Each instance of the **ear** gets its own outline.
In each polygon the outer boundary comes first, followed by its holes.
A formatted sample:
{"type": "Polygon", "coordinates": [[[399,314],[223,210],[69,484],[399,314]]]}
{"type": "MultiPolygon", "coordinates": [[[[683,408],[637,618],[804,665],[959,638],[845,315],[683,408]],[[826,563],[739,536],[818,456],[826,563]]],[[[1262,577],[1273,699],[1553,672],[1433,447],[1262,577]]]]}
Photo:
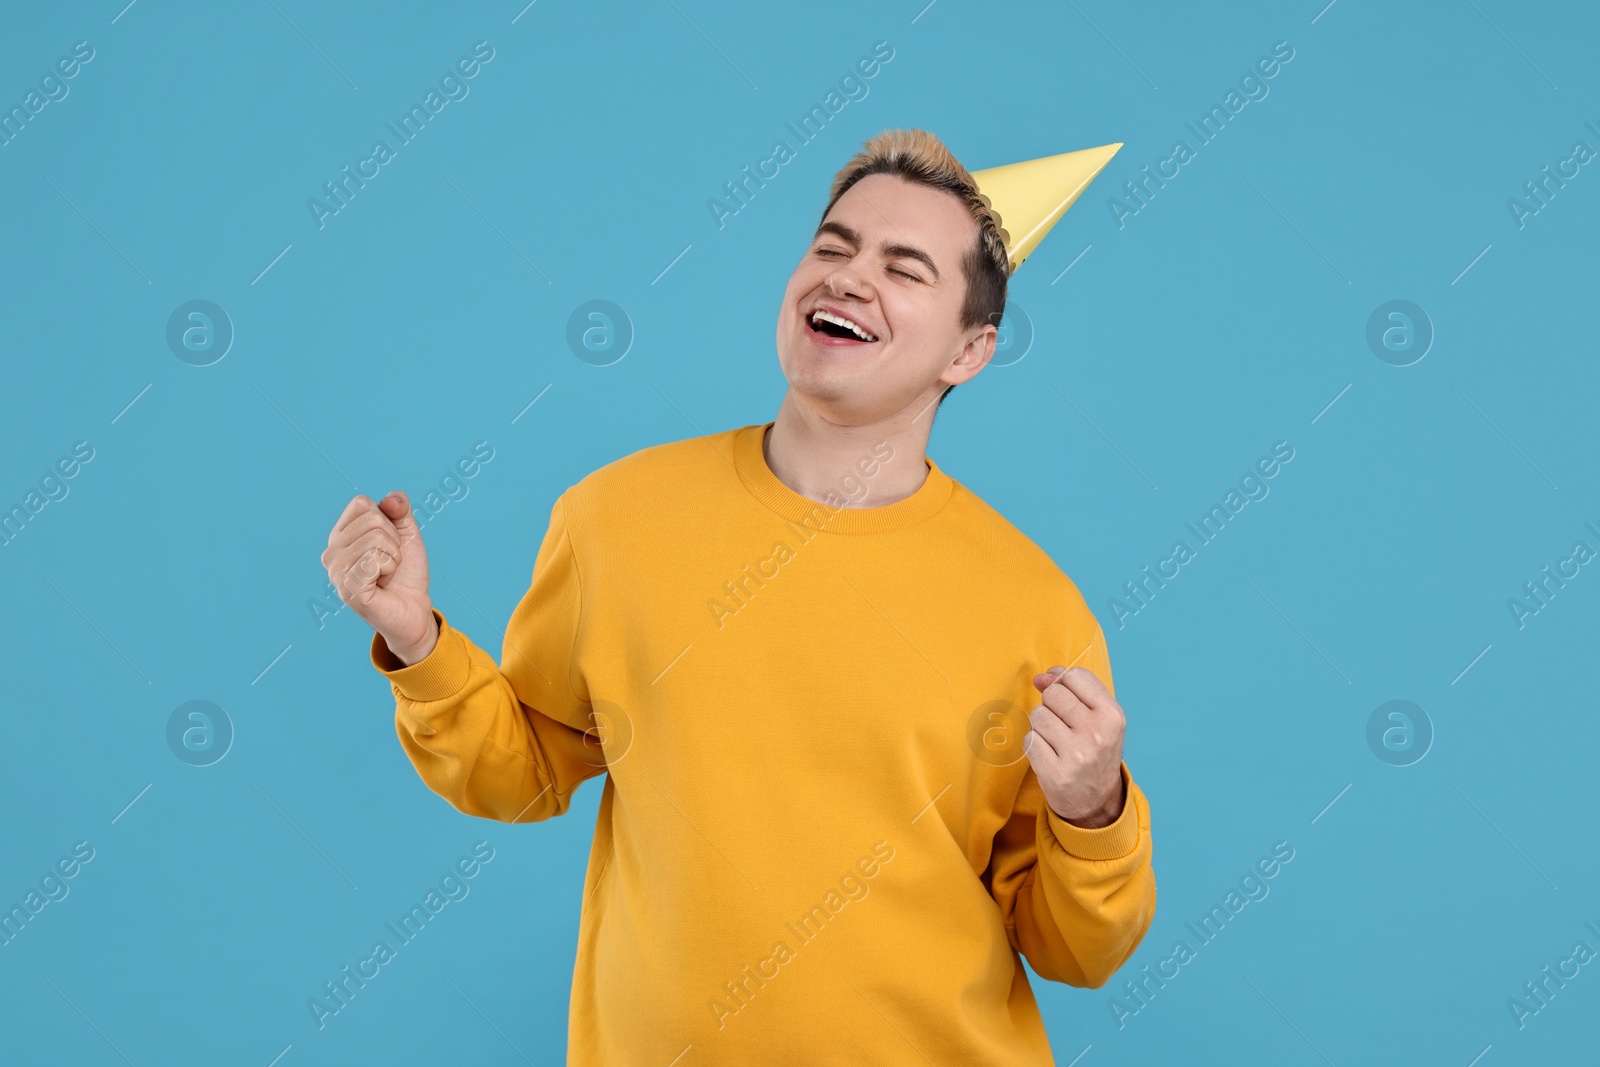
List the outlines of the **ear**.
{"type": "Polygon", "coordinates": [[[991,361],[997,342],[997,327],[991,323],[969,328],[961,336],[961,348],[938,380],[947,384],[955,385],[970,381],[991,361]]]}

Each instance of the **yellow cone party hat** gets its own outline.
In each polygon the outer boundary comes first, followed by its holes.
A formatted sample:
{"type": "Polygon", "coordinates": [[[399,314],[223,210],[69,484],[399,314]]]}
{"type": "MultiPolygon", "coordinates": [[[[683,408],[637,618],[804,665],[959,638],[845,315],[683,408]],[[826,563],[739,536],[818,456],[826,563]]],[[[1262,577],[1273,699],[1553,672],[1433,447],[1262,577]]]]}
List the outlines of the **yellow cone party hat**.
{"type": "Polygon", "coordinates": [[[998,218],[1013,273],[1121,147],[1122,142],[971,172],[980,192],[998,218]]]}

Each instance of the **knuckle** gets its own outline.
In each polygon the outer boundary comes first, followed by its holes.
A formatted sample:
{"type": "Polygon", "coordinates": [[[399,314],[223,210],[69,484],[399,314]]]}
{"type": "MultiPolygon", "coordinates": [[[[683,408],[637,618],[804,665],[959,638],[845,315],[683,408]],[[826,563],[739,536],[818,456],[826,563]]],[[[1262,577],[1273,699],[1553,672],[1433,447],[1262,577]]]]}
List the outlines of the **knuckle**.
{"type": "Polygon", "coordinates": [[[341,569],[347,574],[359,573],[366,567],[366,552],[352,552],[341,560],[341,569]]]}

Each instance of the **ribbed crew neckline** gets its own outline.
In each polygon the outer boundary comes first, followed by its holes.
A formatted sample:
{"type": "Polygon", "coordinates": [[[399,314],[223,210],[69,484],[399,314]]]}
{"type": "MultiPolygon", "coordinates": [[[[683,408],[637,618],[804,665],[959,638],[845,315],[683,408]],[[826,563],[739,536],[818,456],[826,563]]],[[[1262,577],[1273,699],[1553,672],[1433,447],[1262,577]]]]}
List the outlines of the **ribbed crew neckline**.
{"type": "Polygon", "coordinates": [[[837,507],[804,496],[783,483],[768,466],[763,449],[765,434],[774,422],[743,427],[735,431],[733,445],[735,469],[747,490],[767,509],[788,520],[818,531],[846,534],[869,534],[899,530],[923,521],[937,513],[949,502],[955,483],[930,457],[924,457],[928,470],[922,485],[908,497],[890,504],[872,507],[837,507]]]}

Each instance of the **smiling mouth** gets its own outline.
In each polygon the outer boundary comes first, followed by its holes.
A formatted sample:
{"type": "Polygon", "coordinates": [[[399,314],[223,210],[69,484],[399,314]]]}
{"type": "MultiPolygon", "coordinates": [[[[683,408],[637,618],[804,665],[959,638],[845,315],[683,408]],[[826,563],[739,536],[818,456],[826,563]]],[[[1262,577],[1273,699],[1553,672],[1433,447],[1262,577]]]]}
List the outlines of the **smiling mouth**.
{"type": "Polygon", "coordinates": [[[832,340],[862,344],[875,343],[879,339],[863,328],[829,312],[819,310],[812,313],[808,323],[810,330],[815,334],[832,340]]]}

